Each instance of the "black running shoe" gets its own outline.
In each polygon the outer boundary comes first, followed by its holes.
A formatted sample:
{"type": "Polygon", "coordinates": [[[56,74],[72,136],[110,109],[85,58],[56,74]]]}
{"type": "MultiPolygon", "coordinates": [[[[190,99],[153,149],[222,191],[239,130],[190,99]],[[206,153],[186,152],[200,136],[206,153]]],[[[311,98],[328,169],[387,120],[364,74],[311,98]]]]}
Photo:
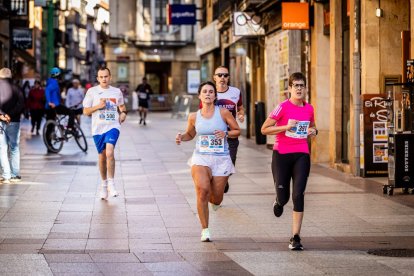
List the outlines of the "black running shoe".
{"type": "Polygon", "coordinates": [[[273,205],[273,210],[274,214],[276,217],[280,217],[283,213],[283,206],[279,205],[276,200],[273,205]]]}
{"type": "Polygon", "coordinates": [[[227,182],[224,189],[224,193],[227,193],[229,189],[229,183],[227,182]]]}
{"type": "Polygon", "coordinates": [[[301,240],[298,234],[295,234],[290,240],[289,249],[298,251],[303,250],[303,247],[300,241],[301,241],[301,240]]]}

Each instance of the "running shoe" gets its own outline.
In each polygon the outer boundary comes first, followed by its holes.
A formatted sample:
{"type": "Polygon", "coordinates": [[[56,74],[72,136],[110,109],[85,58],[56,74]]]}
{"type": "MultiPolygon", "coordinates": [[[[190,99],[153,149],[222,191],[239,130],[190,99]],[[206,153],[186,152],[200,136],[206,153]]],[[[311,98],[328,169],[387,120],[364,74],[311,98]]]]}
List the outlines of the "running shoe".
{"type": "Polygon", "coordinates": [[[142,124],[143,120],[142,117],[139,122],[139,124],[142,124]]]}
{"type": "Polygon", "coordinates": [[[100,196],[101,200],[106,200],[108,197],[108,186],[106,184],[102,184],[101,187],[100,192],[100,196]]]}
{"type": "Polygon", "coordinates": [[[112,181],[108,181],[108,187],[109,193],[111,197],[115,197],[119,196],[119,194],[116,189],[115,187],[115,183],[112,181]]]}
{"type": "Polygon", "coordinates": [[[210,203],[213,210],[216,211],[221,207],[221,205],[217,205],[212,203],[210,203]]]}
{"type": "Polygon", "coordinates": [[[20,182],[21,180],[21,176],[13,176],[15,177],[11,177],[10,181],[13,182],[20,182]]]}
{"type": "Polygon", "coordinates": [[[10,179],[4,179],[0,182],[2,182],[2,184],[11,184],[11,183],[10,179]]]}
{"type": "Polygon", "coordinates": [[[211,240],[210,233],[208,228],[206,228],[202,230],[201,235],[201,242],[210,242],[211,240]]]}
{"type": "Polygon", "coordinates": [[[279,205],[276,200],[273,205],[273,210],[274,214],[276,217],[280,217],[283,213],[283,206],[279,205]]]}
{"type": "Polygon", "coordinates": [[[303,247],[301,243],[301,240],[298,234],[295,234],[290,240],[289,249],[297,251],[303,250],[303,247]]]}
{"type": "Polygon", "coordinates": [[[227,181],[224,191],[224,193],[227,193],[229,189],[229,184],[227,181]]]}

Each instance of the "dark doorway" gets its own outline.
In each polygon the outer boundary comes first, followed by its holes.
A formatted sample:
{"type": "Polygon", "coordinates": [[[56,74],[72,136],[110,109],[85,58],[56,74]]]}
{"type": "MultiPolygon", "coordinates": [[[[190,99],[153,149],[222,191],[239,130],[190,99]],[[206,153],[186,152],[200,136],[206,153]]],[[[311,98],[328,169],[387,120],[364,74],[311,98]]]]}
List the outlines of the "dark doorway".
{"type": "Polygon", "coordinates": [[[168,83],[171,75],[171,62],[145,62],[145,76],[147,77],[148,81],[152,88],[154,94],[167,94],[171,93],[168,83]]]}

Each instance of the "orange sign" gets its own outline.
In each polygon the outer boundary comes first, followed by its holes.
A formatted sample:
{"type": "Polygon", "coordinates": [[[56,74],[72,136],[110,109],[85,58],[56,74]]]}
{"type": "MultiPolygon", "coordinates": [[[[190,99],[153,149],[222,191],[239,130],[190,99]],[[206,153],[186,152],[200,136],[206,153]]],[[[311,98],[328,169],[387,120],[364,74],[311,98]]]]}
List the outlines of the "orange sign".
{"type": "Polygon", "coordinates": [[[291,2],[283,3],[282,1],[282,29],[289,30],[294,30],[309,29],[309,3],[301,3],[291,2]]]}

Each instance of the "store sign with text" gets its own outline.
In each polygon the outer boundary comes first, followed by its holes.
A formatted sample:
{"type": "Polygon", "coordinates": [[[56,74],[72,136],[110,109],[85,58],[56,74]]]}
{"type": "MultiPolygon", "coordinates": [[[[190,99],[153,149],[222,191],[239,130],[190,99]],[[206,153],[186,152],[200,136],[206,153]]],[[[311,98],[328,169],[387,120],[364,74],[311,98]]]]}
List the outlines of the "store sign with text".
{"type": "Polygon", "coordinates": [[[31,49],[32,47],[33,38],[32,33],[32,29],[28,28],[14,28],[12,31],[12,44],[13,48],[25,50],[27,49],[31,49]]]}
{"type": "Polygon", "coordinates": [[[188,5],[180,4],[171,4],[167,5],[167,25],[195,25],[196,23],[196,5],[192,4],[186,4],[188,5]]]}
{"type": "Polygon", "coordinates": [[[289,30],[305,30],[309,29],[309,3],[296,3],[288,2],[286,3],[282,3],[282,29],[289,30]]]}

